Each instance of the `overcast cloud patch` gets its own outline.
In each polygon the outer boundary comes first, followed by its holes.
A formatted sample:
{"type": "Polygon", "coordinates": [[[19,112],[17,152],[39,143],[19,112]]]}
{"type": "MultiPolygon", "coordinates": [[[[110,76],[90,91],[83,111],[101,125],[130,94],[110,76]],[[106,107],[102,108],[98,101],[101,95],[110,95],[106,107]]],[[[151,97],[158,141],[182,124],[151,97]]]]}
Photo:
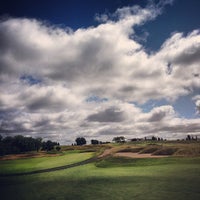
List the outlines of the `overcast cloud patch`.
{"type": "Polygon", "coordinates": [[[112,107],[110,108],[109,108],[96,114],[91,114],[93,115],[88,116],[87,120],[89,121],[104,122],[121,122],[125,120],[125,117],[123,111],[120,111],[118,108],[112,107]]]}

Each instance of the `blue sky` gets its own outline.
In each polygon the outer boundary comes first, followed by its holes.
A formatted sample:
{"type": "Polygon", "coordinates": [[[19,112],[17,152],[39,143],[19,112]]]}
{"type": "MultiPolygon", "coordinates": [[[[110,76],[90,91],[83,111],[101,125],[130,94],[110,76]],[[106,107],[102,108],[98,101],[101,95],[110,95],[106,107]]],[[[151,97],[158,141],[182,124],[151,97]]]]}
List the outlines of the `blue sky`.
{"type": "Polygon", "coordinates": [[[83,136],[88,139],[97,138],[104,140],[110,140],[117,135],[124,135],[128,138],[155,135],[166,138],[184,138],[187,134],[200,135],[199,119],[200,105],[200,35],[199,31],[200,23],[200,16],[199,11],[200,1],[166,0],[147,1],[141,0],[110,0],[94,1],[90,0],[80,1],[76,0],[60,1],[30,1],[20,0],[16,2],[8,0],[1,2],[0,13],[1,19],[0,26],[1,46],[0,67],[0,90],[1,94],[0,101],[0,132],[3,136],[19,134],[30,135],[34,137],[40,136],[49,139],[55,138],[62,143],[72,142],[78,136],[83,136]]]}
{"type": "MultiPolygon", "coordinates": [[[[118,8],[126,6],[139,5],[142,7],[146,7],[148,0],[101,0],[103,1],[87,0],[82,1],[80,0],[60,0],[58,1],[54,0],[50,1],[44,0],[43,1],[37,0],[33,1],[19,0],[16,4],[11,0],[3,1],[0,10],[1,16],[7,15],[14,17],[20,17],[35,18],[48,21],[53,24],[56,24],[62,26],[68,26],[74,29],[82,28],[86,28],[90,26],[96,26],[99,24],[94,20],[95,14],[109,13],[113,13],[118,8]]],[[[151,50],[156,50],[160,48],[165,39],[169,37],[171,33],[176,32],[184,32],[185,34],[191,31],[191,30],[198,29],[200,25],[199,19],[200,15],[199,11],[200,3],[198,0],[193,0],[189,1],[183,0],[176,0],[173,2],[173,6],[167,4],[162,14],[158,16],[156,20],[148,21],[144,26],[140,26],[137,28],[139,33],[146,31],[150,34],[147,40],[144,45],[151,50]]]]}

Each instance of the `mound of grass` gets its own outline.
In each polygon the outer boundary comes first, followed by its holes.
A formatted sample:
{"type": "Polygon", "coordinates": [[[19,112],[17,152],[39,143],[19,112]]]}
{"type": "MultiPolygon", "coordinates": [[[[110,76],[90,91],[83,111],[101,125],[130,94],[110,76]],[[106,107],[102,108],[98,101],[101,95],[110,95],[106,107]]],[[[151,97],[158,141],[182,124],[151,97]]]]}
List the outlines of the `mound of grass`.
{"type": "Polygon", "coordinates": [[[152,145],[154,146],[150,145],[152,146],[148,146],[144,148],[144,149],[139,152],[139,153],[144,154],[151,154],[160,149],[162,147],[160,146],[155,145],[157,146],[152,145]]]}
{"type": "Polygon", "coordinates": [[[126,148],[124,148],[117,151],[118,152],[130,152],[135,153],[139,152],[145,148],[141,147],[138,147],[134,148],[128,147],[126,148]]]}
{"type": "Polygon", "coordinates": [[[175,153],[175,155],[180,156],[200,156],[200,145],[199,147],[187,148],[182,148],[178,149],[175,153]]]}
{"type": "Polygon", "coordinates": [[[162,147],[162,148],[155,151],[152,155],[173,155],[177,150],[177,148],[169,147],[162,147]]]}

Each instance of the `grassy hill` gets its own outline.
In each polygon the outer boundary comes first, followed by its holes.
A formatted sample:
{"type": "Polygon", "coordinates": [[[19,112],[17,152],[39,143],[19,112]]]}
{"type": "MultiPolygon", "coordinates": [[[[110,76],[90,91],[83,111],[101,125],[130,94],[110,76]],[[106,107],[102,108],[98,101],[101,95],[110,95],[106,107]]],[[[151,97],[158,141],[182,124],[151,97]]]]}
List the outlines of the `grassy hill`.
{"type": "Polygon", "coordinates": [[[58,166],[87,159],[92,156],[96,156],[106,148],[110,148],[111,154],[101,158],[92,163],[58,171],[30,175],[6,177],[0,177],[0,191],[2,199],[15,199],[17,200],[34,199],[84,200],[128,200],[132,199],[143,200],[159,200],[167,199],[186,200],[191,199],[195,200],[200,199],[200,193],[199,189],[200,181],[200,157],[186,153],[176,156],[180,149],[188,149],[195,148],[197,152],[200,144],[167,144],[160,144],[159,148],[168,147],[177,148],[173,156],[160,158],[137,158],[115,157],[115,152],[123,151],[127,151],[131,149],[138,148],[138,153],[153,146],[148,144],[128,144],[104,146],[99,147],[95,146],[74,147],[74,150],[67,147],[62,148],[64,151],[62,156],[4,161],[0,161],[0,172],[12,173],[18,171],[30,170],[35,169],[58,166]]]}

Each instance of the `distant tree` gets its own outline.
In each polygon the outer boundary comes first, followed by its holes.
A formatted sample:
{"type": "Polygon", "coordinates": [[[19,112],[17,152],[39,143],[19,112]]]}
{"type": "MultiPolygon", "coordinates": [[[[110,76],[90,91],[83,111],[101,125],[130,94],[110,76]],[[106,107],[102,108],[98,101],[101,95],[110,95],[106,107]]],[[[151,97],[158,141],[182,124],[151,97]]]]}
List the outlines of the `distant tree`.
{"type": "Polygon", "coordinates": [[[48,151],[52,150],[55,146],[59,146],[59,143],[54,142],[50,141],[50,140],[46,142],[42,142],[42,138],[35,138],[37,139],[30,137],[25,137],[21,135],[17,135],[13,137],[9,136],[8,136],[4,138],[1,138],[0,143],[0,155],[2,155],[25,152],[32,151],[39,151],[42,146],[42,150],[46,150],[48,151]]]}
{"type": "Polygon", "coordinates": [[[136,138],[132,138],[131,141],[134,142],[139,140],[136,138]]]}
{"type": "Polygon", "coordinates": [[[20,152],[24,152],[29,149],[28,146],[28,139],[21,135],[16,135],[18,136],[14,136],[13,141],[13,146],[14,146],[19,149],[20,152]]]}
{"type": "Polygon", "coordinates": [[[37,150],[38,151],[41,146],[41,140],[42,140],[41,138],[37,139],[30,137],[25,137],[21,135],[18,135],[13,137],[13,146],[15,146],[20,152],[24,152],[37,150]]]}
{"type": "Polygon", "coordinates": [[[42,138],[38,137],[40,138],[36,138],[35,141],[35,146],[37,151],[39,151],[39,150],[42,146],[42,138]]]}
{"type": "Polygon", "coordinates": [[[124,143],[125,141],[125,137],[123,136],[117,136],[119,137],[114,137],[113,140],[114,142],[119,143],[124,143]]]}
{"type": "Polygon", "coordinates": [[[57,145],[57,143],[53,142],[50,140],[49,139],[46,143],[46,150],[49,151],[53,150],[55,148],[53,147],[57,145]]]}
{"type": "Polygon", "coordinates": [[[6,136],[8,137],[3,138],[3,142],[6,144],[12,144],[13,142],[13,138],[10,136],[6,136]]]}
{"type": "Polygon", "coordinates": [[[189,141],[191,140],[191,136],[189,135],[187,135],[186,140],[190,140],[189,141]]]}
{"type": "Polygon", "coordinates": [[[154,136],[152,136],[152,140],[155,141],[158,139],[154,136]]]}
{"type": "Polygon", "coordinates": [[[13,144],[13,140],[14,141],[12,137],[10,136],[6,136],[8,137],[3,138],[2,143],[3,141],[4,150],[4,154],[6,154],[17,153],[17,149],[16,148],[13,144]]]}
{"type": "Polygon", "coordinates": [[[91,144],[95,145],[101,143],[97,140],[93,140],[92,138],[91,143],[91,144]]]}
{"type": "Polygon", "coordinates": [[[79,138],[75,138],[77,139],[75,140],[77,145],[80,145],[78,146],[86,144],[86,139],[83,137],[77,137],[79,138]]]}
{"type": "Polygon", "coordinates": [[[61,150],[61,147],[60,146],[56,146],[56,150],[59,151],[61,150]]]}
{"type": "Polygon", "coordinates": [[[0,134],[0,156],[3,156],[5,154],[5,150],[3,142],[2,143],[3,138],[0,134]]]}

